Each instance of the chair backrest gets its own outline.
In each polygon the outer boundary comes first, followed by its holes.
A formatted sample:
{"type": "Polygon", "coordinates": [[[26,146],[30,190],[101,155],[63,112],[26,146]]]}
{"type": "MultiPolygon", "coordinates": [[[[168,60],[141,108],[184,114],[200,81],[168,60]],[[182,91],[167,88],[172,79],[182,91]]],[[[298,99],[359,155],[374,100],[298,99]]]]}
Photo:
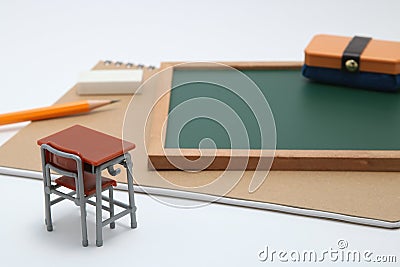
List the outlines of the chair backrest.
{"type": "Polygon", "coordinates": [[[65,170],[65,171],[76,172],[77,170],[78,169],[76,160],[75,160],[71,158],[62,157],[62,156],[53,152],[53,153],[48,150],[46,150],[45,158],[46,162],[47,163],[52,165],[58,168],[65,170]]]}
{"type": "Polygon", "coordinates": [[[75,178],[75,183],[77,186],[78,191],[80,191],[79,188],[83,188],[83,164],[80,156],[75,154],[71,153],[65,149],[60,147],[53,143],[50,143],[41,145],[42,168],[43,168],[44,175],[50,179],[50,170],[52,170],[59,174],[75,178]]]}
{"type": "Polygon", "coordinates": [[[44,155],[42,155],[42,159],[44,159],[46,164],[50,164],[55,167],[67,171],[72,172],[76,172],[83,167],[82,165],[82,161],[80,156],[70,152],[64,148],[62,148],[57,145],[53,143],[50,143],[41,145],[42,152],[44,152],[44,155]]]}

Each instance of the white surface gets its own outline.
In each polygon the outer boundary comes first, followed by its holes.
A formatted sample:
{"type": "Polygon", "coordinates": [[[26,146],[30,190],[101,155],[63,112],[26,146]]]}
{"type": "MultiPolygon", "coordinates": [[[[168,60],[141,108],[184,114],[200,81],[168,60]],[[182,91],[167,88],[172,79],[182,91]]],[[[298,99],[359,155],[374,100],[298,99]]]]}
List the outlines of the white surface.
{"type": "MultiPolygon", "coordinates": [[[[153,1],[1,1],[0,6],[0,34],[2,42],[0,71],[1,83],[0,113],[51,104],[76,82],[78,73],[90,69],[100,58],[157,66],[161,61],[220,60],[302,60],[304,48],[314,34],[323,33],[346,35],[366,35],[381,39],[400,40],[399,18],[400,1],[234,1],[166,1],[157,3],[153,1]]],[[[135,230],[127,230],[128,220],[124,219],[118,223],[115,232],[104,229],[104,247],[94,248],[94,211],[88,213],[90,248],[80,247],[79,212],[70,202],[54,208],[54,233],[46,233],[43,223],[43,204],[41,182],[32,180],[10,177],[0,177],[0,196],[3,212],[0,234],[0,250],[2,262],[6,266],[55,266],[102,264],[149,266],[202,266],[206,265],[253,266],[272,264],[257,260],[257,253],[267,245],[273,249],[321,251],[329,247],[337,248],[338,239],[347,239],[350,249],[359,250],[369,249],[376,254],[396,255],[400,262],[400,254],[397,249],[400,239],[400,232],[311,218],[216,204],[196,209],[179,209],[163,205],[146,195],[137,194],[139,228],[135,230]]],[[[0,143],[12,136],[21,125],[9,125],[0,128],[0,143]]],[[[117,193],[117,197],[124,197],[123,193],[117,193]]]]}
{"type": "MultiPolygon", "coordinates": [[[[219,197],[217,198],[213,195],[178,190],[174,190],[163,188],[140,186],[135,186],[134,191],[138,193],[144,193],[148,194],[161,203],[171,206],[185,208],[200,208],[191,206],[192,202],[186,202],[182,199],[189,200],[195,200],[196,206],[203,206],[211,204],[209,203],[225,204],[240,207],[253,208],[263,210],[282,212],[289,214],[307,216],[324,219],[328,219],[345,222],[377,227],[392,229],[400,229],[400,222],[391,222],[367,218],[351,216],[335,213],[317,210],[307,209],[270,203],[245,200],[235,198],[219,197]]],[[[4,167],[0,167],[0,175],[5,175],[25,178],[42,179],[42,173],[38,172],[19,169],[4,167]]],[[[119,183],[115,189],[128,191],[128,189],[126,184],[119,183]]],[[[54,176],[52,181],[60,176],[54,176]]],[[[135,175],[136,179],[139,175],[135,175]]],[[[140,177],[145,179],[148,177],[140,177]]]]}
{"type": "Polygon", "coordinates": [[[143,75],[143,71],[141,68],[136,70],[103,70],[87,71],[80,73],[77,83],[78,82],[77,93],[81,95],[96,94],[133,94],[140,85],[142,80],[143,75]]]}

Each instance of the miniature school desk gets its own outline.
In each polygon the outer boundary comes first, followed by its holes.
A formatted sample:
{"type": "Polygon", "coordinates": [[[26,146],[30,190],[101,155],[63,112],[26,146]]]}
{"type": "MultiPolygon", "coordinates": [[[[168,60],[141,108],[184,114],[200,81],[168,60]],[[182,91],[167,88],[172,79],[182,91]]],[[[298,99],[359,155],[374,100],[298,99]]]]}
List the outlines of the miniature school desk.
{"type": "MultiPolygon", "coordinates": [[[[125,127],[134,127],[141,130],[131,132],[131,136],[123,136],[128,140],[138,145],[132,154],[134,163],[134,180],[139,186],[135,189],[153,194],[172,195],[180,197],[209,200],[235,205],[259,208],[347,221],[392,228],[400,226],[400,177],[397,172],[365,171],[271,171],[262,185],[252,194],[248,190],[253,171],[245,171],[240,180],[230,191],[221,193],[218,187],[206,186],[220,175],[223,171],[204,171],[196,173],[177,171],[152,171],[148,169],[148,154],[145,148],[145,138],[143,129],[147,127],[149,134],[152,122],[148,122],[143,111],[152,106],[157,93],[154,86],[145,86],[140,95],[135,95],[130,106],[131,96],[77,96],[75,87],[66,93],[57,103],[86,99],[105,99],[116,98],[122,100],[113,106],[81,116],[67,117],[49,121],[34,122],[24,128],[0,148],[0,171],[7,174],[24,175],[41,178],[40,152],[34,140],[76,124],[80,124],[118,137],[122,135],[125,112],[138,115],[125,122],[125,127]]],[[[372,144],[379,145],[386,144],[386,148],[395,149],[398,142],[387,142],[386,138],[393,138],[399,130],[397,124],[391,125],[385,120],[393,122],[398,114],[400,95],[357,91],[361,97],[357,98],[352,91],[340,92],[341,88],[326,87],[326,91],[321,91],[314,87],[310,87],[312,94],[305,94],[310,100],[303,99],[303,104],[313,107],[337,104],[351,110],[351,105],[345,100],[338,100],[335,94],[343,94],[355,101],[355,105],[363,109],[362,122],[366,122],[368,116],[375,118],[374,125],[370,125],[369,131],[363,133],[362,140],[375,139],[367,135],[380,134],[381,138],[370,144],[369,148],[373,150],[372,144]],[[334,97],[328,104],[326,97],[334,97]],[[390,126],[390,128],[380,132],[379,129],[390,126]],[[368,101],[369,105],[363,104],[361,100],[368,101]],[[386,104],[379,103],[387,100],[386,104]],[[371,93],[374,97],[367,97],[371,93]]],[[[326,110],[325,116],[332,116],[337,112],[342,112],[344,117],[353,115],[333,107],[326,110]]],[[[106,65],[100,61],[94,69],[126,68],[123,66],[106,65]]],[[[237,171],[226,171],[227,178],[237,175],[237,171]]],[[[313,143],[304,132],[305,144],[313,143]]],[[[256,71],[249,71],[249,75],[257,79],[256,71]]],[[[296,96],[300,98],[305,91],[298,91],[296,96]]],[[[147,73],[148,77],[158,70],[153,70],[147,73]]],[[[283,126],[276,122],[278,132],[283,126]]],[[[283,144],[278,136],[278,147],[283,144]]],[[[315,127],[317,131],[322,131],[322,127],[315,127]]],[[[293,122],[301,126],[300,122],[289,120],[293,122]]],[[[289,94],[287,101],[292,101],[289,94]]],[[[274,103],[269,103],[272,109],[274,103]]],[[[123,179],[118,182],[127,182],[123,179]]],[[[321,121],[331,128],[326,122],[321,121]]],[[[298,144],[302,144],[300,138],[298,144]]]]}
{"type": "MultiPolygon", "coordinates": [[[[95,175],[96,183],[95,189],[96,193],[96,229],[96,246],[103,246],[102,229],[103,227],[126,215],[130,214],[131,218],[131,228],[137,228],[136,215],[136,208],[134,199],[133,182],[132,175],[130,171],[132,164],[128,151],[135,149],[135,144],[127,142],[123,142],[121,139],[78,125],[73,126],[59,131],[49,136],[44,137],[37,141],[38,145],[46,144],[51,146],[55,145],[80,157],[82,161],[84,171],[88,172],[95,175]],[[115,165],[122,165],[126,169],[128,188],[129,202],[129,206],[117,200],[113,200],[114,204],[125,209],[105,221],[102,220],[102,199],[101,195],[102,189],[102,184],[101,172],[108,169],[109,173],[116,175],[119,173],[114,168],[115,165]]],[[[87,247],[87,232],[86,235],[86,242],[82,244],[87,247]]]]}

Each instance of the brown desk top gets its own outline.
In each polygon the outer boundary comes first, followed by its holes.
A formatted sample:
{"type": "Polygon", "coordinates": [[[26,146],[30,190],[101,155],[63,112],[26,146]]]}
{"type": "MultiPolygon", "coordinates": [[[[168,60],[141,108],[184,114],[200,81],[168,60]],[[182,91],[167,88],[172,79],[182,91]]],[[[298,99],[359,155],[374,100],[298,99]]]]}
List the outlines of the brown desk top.
{"type": "Polygon", "coordinates": [[[36,144],[40,145],[44,144],[53,145],[59,148],[66,149],[63,151],[79,155],[84,162],[96,166],[100,165],[123,154],[135,148],[135,144],[117,138],[89,128],[79,125],[75,125],[73,126],[38,140],[36,144]]]}

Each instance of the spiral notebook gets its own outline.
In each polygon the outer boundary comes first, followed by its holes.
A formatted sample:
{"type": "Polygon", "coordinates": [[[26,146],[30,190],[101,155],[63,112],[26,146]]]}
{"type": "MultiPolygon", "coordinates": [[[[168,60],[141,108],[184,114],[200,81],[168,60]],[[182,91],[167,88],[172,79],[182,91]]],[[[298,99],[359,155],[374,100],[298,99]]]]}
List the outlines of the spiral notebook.
{"type": "MultiPolygon", "coordinates": [[[[145,148],[139,145],[133,154],[134,162],[134,174],[136,185],[135,190],[139,192],[208,201],[227,204],[337,220],[389,228],[400,228],[400,176],[394,172],[333,172],[311,171],[271,171],[265,181],[258,190],[253,193],[248,192],[252,172],[246,171],[236,185],[227,193],[221,195],[217,187],[209,189],[199,186],[208,183],[221,173],[217,171],[205,171],[197,173],[190,173],[178,171],[166,171],[156,172],[148,169],[148,160],[145,148]],[[162,175],[164,179],[159,178],[158,174],[162,175]]],[[[155,92],[149,86],[138,95],[134,106],[129,105],[133,95],[124,95],[112,96],[122,101],[112,106],[85,115],[55,119],[50,122],[40,121],[31,123],[20,131],[0,148],[0,173],[11,175],[41,179],[41,168],[39,147],[35,144],[37,139],[76,124],[80,124],[121,138],[124,116],[128,106],[138,115],[130,123],[138,129],[131,138],[138,144],[144,137],[145,119],[140,111],[144,109],[154,101],[155,92]]],[[[143,68],[143,79],[148,80],[159,69],[142,66],[135,66],[119,63],[105,62],[101,61],[93,69],[116,69],[143,68]]],[[[89,99],[109,99],[110,95],[83,96],[77,95],[75,85],[55,103],[57,104],[72,101],[89,99]]],[[[125,175],[116,176],[121,188],[125,187],[125,175]]],[[[233,170],[226,175],[236,175],[233,170]]]]}
{"type": "Polygon", "coordinates": [[[142,64],[135,65],[131,63],[124,64],[121,62],[114,63],[110,61],[105,61],[104,65],[112,65],[118,68],[116,69],[110,69],[92,70],[80,73],[77,84],[77,93],[80,95],[99,95],[122,94],[131,94],[135,93],[142,83],[144,72],[148,69],[155,69],[155,66],[145,66],[142,64]]]}

